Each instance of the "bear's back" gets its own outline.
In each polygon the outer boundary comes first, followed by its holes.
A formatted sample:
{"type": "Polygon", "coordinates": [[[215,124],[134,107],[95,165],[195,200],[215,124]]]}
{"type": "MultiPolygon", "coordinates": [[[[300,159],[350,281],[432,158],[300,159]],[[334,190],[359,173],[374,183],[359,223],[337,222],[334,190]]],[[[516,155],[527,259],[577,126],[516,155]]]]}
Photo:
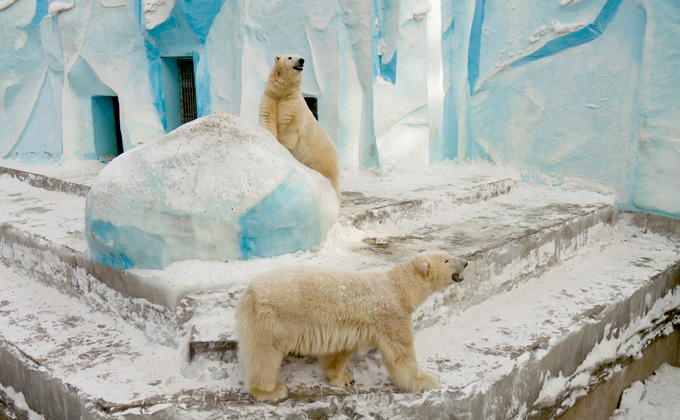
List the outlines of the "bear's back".
{"type": "Polygon", "coordinates": [[[385,273],[377,272],[352,273],[343,271],[322,269],[315,267],[302,266],[272,270],[252,280],[249,288],[252,292],[257,306],[266,306],[274,309],[277,316],[287,318],[303,320],[310,322],[339,322],[352,319],[363,321],[373,319],[377,312],[393,312],[398,309],[398,300],[385,273]]]}

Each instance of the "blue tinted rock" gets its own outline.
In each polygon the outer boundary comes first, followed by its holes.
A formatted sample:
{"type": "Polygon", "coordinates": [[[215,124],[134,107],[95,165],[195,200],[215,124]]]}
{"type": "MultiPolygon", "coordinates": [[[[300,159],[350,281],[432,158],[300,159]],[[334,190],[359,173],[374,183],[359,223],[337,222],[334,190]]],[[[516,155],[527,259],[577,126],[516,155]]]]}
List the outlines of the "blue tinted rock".
{"type": "Polygon", "coordinates": [[[88,197],[86,207],[86,234],[91,257],[101,263],[123,269],[136,268],[163,268],[174,261],[194,259],[211,260],[229,260],[268,257],[294,252],[319,245],[338,216],[339,202],[329,181],[318,173],[301,164],[268,132],[232,114],[223,112],[199,119],[185,125],[153,142],[125,153],[115,159],[100,173],[88,197]]]}

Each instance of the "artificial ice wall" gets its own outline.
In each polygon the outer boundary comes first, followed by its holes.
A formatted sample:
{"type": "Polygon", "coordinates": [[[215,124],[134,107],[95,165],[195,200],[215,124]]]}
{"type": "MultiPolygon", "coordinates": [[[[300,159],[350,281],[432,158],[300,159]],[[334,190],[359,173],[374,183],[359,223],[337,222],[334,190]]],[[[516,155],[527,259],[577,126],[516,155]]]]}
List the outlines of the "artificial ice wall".
{"type": "Polygon", "coordinates": [[[318,99],[319,120],[337,144],[343,167],[352,168],[405,161],[422,165],[453,158],[480,158],[562,177],[577,176],[603,183],[616,190],[620,206],[680,216],[680,2],[673,0],[262,0],[66,0],[0,0],[0,157],[42,161],[76,157],[97,158],[108,152],[94,141],[103,126],[96,121],[112,105],[97,98],[117,97],[123,149],[127,150],[160,137],[178,126],[170,97],[176,93],[168,71],[176,57],[193,56],[198,117],[227,110],[256,123],[259,100],[270,67],[276,54],[297,53],[306,58],[302,92],[318,99]]]}

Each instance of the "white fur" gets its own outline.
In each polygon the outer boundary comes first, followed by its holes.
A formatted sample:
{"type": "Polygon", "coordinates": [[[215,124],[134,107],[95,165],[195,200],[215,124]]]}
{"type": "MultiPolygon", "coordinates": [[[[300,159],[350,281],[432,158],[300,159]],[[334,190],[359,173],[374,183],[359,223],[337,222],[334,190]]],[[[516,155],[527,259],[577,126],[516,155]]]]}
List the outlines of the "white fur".
{"type": "Polygon", "coordinates": [[[291,153],[297,160],[310,168],[319,172],[330,180],[340,198],[339,174],[340,175],[339,157],[334,143],[310,111],[303,97],[300,89],[302,78],[302,72],[300,63],[301,57],[297,55],[276,56],[274,65],[271,70],[261,99],[259,115],[259,124],[271,132],[291,153]]]}
{"type": "Polygon", "coordinates": [[[422,372],[416,363],[411,315],[428,296],[451,284],[463,270],[467,263],[444,252],[421,253],[387,272],[349,272],[329,270],[316,267],[295,267],[272,270],[254,279],[241,297],[237,311],[237,333],[239,340],[239,359],[245,371],[245,390],[259,400],[277,400],[286,397],[286,387],[277,381],[277,374],[283,358],[290,353],[319,356],[325,372],[331,384],[342,387],[354,384],[353,377],[344,369],[350,357],[360,347],[373,346],[379,349],[391,377],[398,387],[412,392],[438,387],[438,381],[435,375],[422,372]]]}

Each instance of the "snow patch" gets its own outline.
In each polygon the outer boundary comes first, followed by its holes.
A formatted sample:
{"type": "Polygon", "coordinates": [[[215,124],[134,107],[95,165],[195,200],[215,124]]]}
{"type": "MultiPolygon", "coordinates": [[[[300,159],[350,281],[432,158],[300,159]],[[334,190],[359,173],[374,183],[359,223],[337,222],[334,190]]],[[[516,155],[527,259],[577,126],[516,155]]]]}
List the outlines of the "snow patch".
{"type": "Polygon", "coordinates": [[[48,14],[44,19],[48,19],[60,13],[73,9],[75,6],[75,2],[69,3],[57,1],[52,3],[49,5],[48,14]]]}
{"type": "Polygon", "coordinates": [[[168,19],[177,0],[142,0],[142,9],[144,14],[147,31],[153,29],[168,19]]]}
{"type": "MultiPolygon", "coordinates": [[[[562,372],[557,378],[550,378],[549,371],[536,403],[536,407],[551,406],[561,397],[565,397],[566,402],[563,406],[568,407],[579,396],[586,392],[585,385],[589,383],[593,373],[598,368],[609,363],[630,357],[640,357],[643,349],[647,343],[656,337],[673,333],[673,325],[669,325],[656,331],[651,330],[656,321],[663,318],[665,314],[680,307],[680,287],[677,287],[656,301],[649,312],[633,321],[626,327],[613,331],[610,325],[606,326],[603,340],[596,344],[573,374],[566,378],[562,377],[562,372]]],[[[618,365],[611,368],[611,373],[619,369],[618,365]]]]}
{"type": "Polygon", "coordinates": [[[548,31],[548,28],[545,24],[534,31],[532,35],[529,39],[528,42],[530,43],[534,43],[539,41],[548,31]]]}
{"type": "Polygon", "coordinates": [[[6,9],[18,1],[19,0],[2,0],[4,1],[0,1],[0,11],[2,11],[6,9]]]}
{"type": "Polygon", "coordinates": [[[424,19],[431,10],[431,5],[428,3],[423,3],[425,4],[421,4],[417,5],[410,10],[411,19],[416,20],[416,21],[424,19]]]}
{"type": "Polygon", "coordinates": [[[383,56],[387,51],[387,45],[385,41],[381,38],[378,42],[377,52],[378,56],[383,56]]]}
{"type": "Polygon", "coordinates": [[[23,393],[15,391],[12,386],[5,387],[0,384],[0,392],[2,392],[8,397],[10,401],[13,401],[14,405],[17,409],[22,411],[28,414],[28,420],[45,420],[45,417],[37,413],[31,409],[25,399],[23,393]]]}
{"type": "Polygon", "coordinates": [[[535,403],[536,406],[541,407],[552,406],[565,388],[568,381],[562,374],[560,371],[557,377],[552,378],[549,372],[545,379],[540,393],[535,403]]]}
{"type": "Polygon", "coordinates": [[[563,24],[556,20],[553,20],[551,24],[551,28],[556,34],[561,35],[574,32],[584,27],[585,25],[584,23],[576,22],[568,24],[563,24]]]}
{"type": "Polygon", "coordinates": [[[643,381],[635,381],[628,389],[624,390],[618,409],[613,412],[609,420],[638,420],[661,419],[677,419],[680,408],[680,368],[664,364],[652,375],[643,381]]]}

